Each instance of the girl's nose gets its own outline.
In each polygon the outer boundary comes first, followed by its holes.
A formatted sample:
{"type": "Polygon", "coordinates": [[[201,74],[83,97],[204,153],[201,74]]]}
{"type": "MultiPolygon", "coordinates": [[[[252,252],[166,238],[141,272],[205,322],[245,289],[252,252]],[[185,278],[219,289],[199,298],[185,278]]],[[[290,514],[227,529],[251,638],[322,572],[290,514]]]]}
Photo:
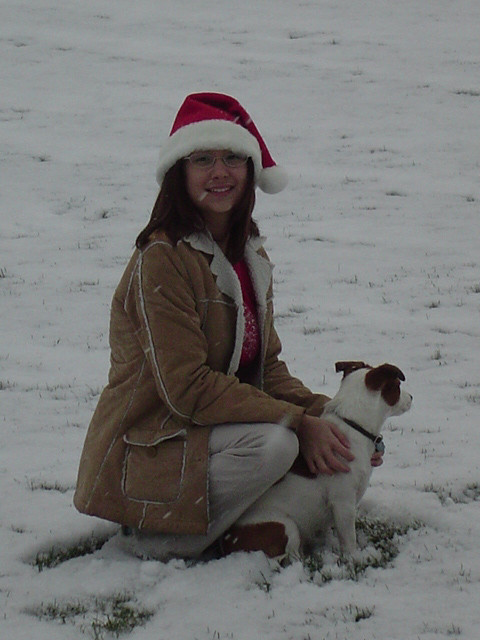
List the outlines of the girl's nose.
{"type": "Polygon", "coordinates": [[[210,170],[211,175],[224,175],[228,173],[228,168],[224,163],[222,159],[222,157],[216,157],[213,165],[210,170]]]}

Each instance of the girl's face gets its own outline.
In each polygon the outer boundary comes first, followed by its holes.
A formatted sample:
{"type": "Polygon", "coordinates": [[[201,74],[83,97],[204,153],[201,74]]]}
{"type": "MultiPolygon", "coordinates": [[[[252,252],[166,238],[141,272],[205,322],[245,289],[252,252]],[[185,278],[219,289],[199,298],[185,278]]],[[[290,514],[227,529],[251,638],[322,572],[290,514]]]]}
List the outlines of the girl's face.
{"type": "Polygon", "coordinates": [[[229,215],[242,196],[247,182],[247,164],[246,159],[241,157],[229,150],[209,150],[192,153],[185,162],[186,189],[188,194],[193,202],[202,212],[206,222],[212,218],[217,219],[223,217],[228,221],[229,215]],[[212,166],[209,165],[214,157],[214,162],[212,166]]]}

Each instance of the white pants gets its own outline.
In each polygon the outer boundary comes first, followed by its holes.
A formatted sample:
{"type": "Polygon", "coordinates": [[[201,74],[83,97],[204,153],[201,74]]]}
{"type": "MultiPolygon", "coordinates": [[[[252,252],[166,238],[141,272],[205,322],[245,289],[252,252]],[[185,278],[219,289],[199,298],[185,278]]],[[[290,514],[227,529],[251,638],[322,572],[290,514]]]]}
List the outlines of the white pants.
{"type": "Polygon", "coordinates": [[[287,473],[298,454],[298,439],[293,431],[279,424],[252,423],[216,425],[212,428],[209,444],[209,497],[210,523],[207,535],[154,534],[136,530],[131,536],[126,536],[123,542],[132,552],[143,557],[166,559],[170,557],[197,557],[230,527],[248,507],[252,504],[270,487],[287,473]]]}

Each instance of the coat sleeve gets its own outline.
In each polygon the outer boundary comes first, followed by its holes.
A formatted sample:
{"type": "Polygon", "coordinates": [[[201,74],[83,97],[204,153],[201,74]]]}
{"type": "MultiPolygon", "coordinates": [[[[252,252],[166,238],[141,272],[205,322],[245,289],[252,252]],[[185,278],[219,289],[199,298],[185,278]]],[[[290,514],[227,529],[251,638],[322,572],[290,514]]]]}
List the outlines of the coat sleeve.
{"type": "Polygon", "coordinates": [[[137,334],[150,365],[160,399],[177,419],[198,425],[209,425],[233,422],[279,422],[288,419],[294,427],[299,423],[304,409],[286,400],[273,398],[268,394],[248,384],[240,383],[236,377],[212,370],[207,364],[208,344],[201,327],[201,319],[197,310],[193,287],[186,267],[175,248],[164,245],[151,248],[141,254],[133,276],[126,303],[133,323],[138,326],[137,334]]]}

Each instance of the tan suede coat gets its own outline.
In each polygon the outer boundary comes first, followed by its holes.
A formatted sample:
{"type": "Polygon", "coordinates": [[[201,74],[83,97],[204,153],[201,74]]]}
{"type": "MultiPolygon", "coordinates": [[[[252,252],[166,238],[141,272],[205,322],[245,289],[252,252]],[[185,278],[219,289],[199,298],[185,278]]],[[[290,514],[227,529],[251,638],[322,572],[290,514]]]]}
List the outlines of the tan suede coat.
{"type": "Polygon", "coordinates": [[[272,289],[272,268],[259,237],[247,242],[245,256],[255,289],[262,340],[261,362],[248,385],[236,377],[243,342],[244,318],[240,283],[231,265],[209,235],[195,234],[173,246],[164,234],[156,234],[142,251],[135,251],[113,296],[110,327],[111,366],[108,385],[102,393],[88,430],[80,463],[74,503],[79,511],[141,529],[160,532],[205,533],[208,528],[208,438],[212,425],[224,423],[286,422],[295,429],[305,411],[319,415],[327,397],[311,392],[298,380],[290,375],[285,364],[278,357],[282,347],[273,326],[272,289]]]}

